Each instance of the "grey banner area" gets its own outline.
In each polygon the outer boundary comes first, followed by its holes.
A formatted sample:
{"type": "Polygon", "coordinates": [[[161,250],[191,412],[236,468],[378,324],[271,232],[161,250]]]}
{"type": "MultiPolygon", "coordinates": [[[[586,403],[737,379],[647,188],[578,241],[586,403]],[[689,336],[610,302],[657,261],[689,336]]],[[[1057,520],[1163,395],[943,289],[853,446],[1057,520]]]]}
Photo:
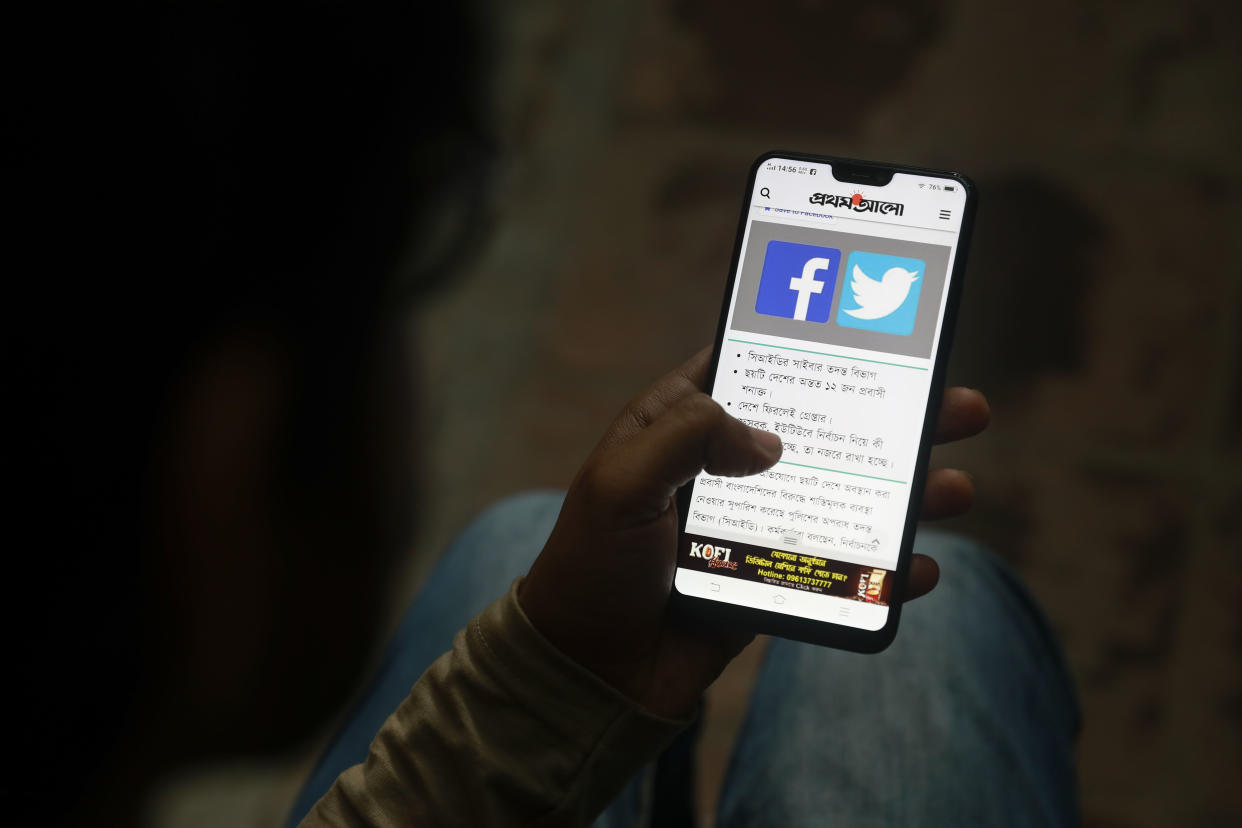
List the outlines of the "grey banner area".
{"type": "Polygon", "coordinates": [[[936,322],[944,291],[950,248],[945,246],[757,221],[753,221],[741,269],[732,329],[913,357],[930,358],[936,322]],[[855,250],[922,259],[926,264],[913,333],[907,336],[867,331],[841,326],[835,321],[841,299],[841,293],[850,276],[845,271],[849,254],[855,250]],[[756,313],[755,307],[767,244],[773,240],[837,248],[842,251],[840,270],[837,275],[829,321],[824,323],[800,321],[756,313]]]}

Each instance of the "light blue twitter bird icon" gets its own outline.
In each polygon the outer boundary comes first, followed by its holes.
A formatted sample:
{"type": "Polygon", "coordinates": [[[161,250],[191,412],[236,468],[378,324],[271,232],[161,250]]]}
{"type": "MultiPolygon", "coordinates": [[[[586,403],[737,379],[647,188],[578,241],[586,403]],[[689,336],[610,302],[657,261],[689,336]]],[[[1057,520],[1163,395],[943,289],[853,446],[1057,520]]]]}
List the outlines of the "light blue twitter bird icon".
{"type": "Polygon", "coordinates": [[[836,321],[838,325],[883,333],[909,336],[913,333],[925,267],[923,260],[853,250],[849,256],[846,267],[847,282],[843,287],[836,321]]]}

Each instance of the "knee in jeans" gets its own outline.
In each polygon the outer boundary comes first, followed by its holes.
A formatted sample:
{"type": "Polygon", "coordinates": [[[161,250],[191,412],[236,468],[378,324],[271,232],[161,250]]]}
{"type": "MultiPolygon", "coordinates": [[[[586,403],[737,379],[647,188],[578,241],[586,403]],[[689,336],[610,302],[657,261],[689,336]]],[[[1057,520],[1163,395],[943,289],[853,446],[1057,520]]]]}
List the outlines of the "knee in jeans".
{"type": "Polygon", "coordinates": [[[494,568],[514,571],[514,577],[527,569],[541,550],[557,518],[565,492],[553,490],[531,490],[509,495],[491,504],[469,523],[450,547],[447,554],[451,556],[468,556],[470,565],[484,571],[494,568]]]}
{"type": "Polygon", "coordinates": [[[1042,615],[1017,575],[1008,564],[995,553],[966,536],[932,530],[921,532],[916,540],[915,551],[936,558],[940,568],[940,582],[930,594],[913,602],[904,611],[912,625],[939,635],[964,636],[982,642],[992,639],[1003,639],[1017,628],[1043,625],[1042,615]]]}
{"type": "Polygon", "coordinates": [[[940,570],[939,584],[928,597],[939,603],[952,602],[956,604],[975,602],[993,594],[1000,583],[1008,586],[1008,582],[1016,582],[1016,576],[1005,562],[995,553],[972,539],[963,535],[934,530],[923,530],[917,535],[914,551],[931,557],[936,560],[940,570]]]}

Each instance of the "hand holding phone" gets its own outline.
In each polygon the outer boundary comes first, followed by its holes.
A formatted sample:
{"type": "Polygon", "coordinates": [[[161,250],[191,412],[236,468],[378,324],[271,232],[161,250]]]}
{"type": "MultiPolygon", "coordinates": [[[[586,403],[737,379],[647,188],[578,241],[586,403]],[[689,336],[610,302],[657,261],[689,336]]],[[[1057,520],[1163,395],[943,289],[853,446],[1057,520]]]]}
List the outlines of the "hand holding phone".
{"type": "Polygon", "coordinates": [[[679,502],[682,526],[674,590],[683,608],[708,622],[865,652],[883,650],[896,634],[925,482],[975,203],[973,184],[958,173],[775,151],[759,157],[752,169],[707,383],[710,395],[746,424],[779,434],[785,452],[776,467],[739,481],[704,472],[683,489],[679,502]]]}
{"type": "MultiPolygon", "coordinates": [[[[674,587],[694,541],[682,531],[701,472],[723,482],[751,478],[787,460],[785,438],[742,422],[719,378],[721,348],[737,305],[738,271],[754,220],[769,219],[773,208],[802,229],[768,241],[824,247],[825,238],[805,234],[826,221],[825,207],[894,216],[896,207],[871,207],[885,202],[823,192],[835,180],[824,160],[769,153],[752,168],[717,343],[661,379],[626,406],[576,475],[550,539],[524,582],[518,599],[534,626],[556,647],[653,713],[675,719],[688,713],[721,670],[758,632],[771,627],[765,615],[730,616],[731,605],[705,599],[706,612],[681,612],[694,598],[674,587]],[[817,170],[822,187],[806,196],[808,211],[770,202],[791,197],[778,176],[756,188],[756,175],[767,164],[817,170]]],[[[980,393],[959,388],[936,394],[947,352],[943,337],[960,284],[963,245],[973,203],[963,191],[959,216],[948,229],[938,288],[918,290],[933,309],[934,331],[917,346],[928,369],[919,405],[899,419],[917,433],[909,500],[901,502],[901,525],[908,529],[918,517],[943,517],[966,511],[973,492],[969,477],[954,470],[925,471],[929,444],[969,437],[986,427],[989,408],[980,393]]],[[[836,252],[798,251],[784,262],[779,276],[793,297],[747,295],[747,301],[798,323],[844,314],[872,326],[858,335],[927,324],[922,306],[902,311],[914,282],[927,276],[911,262],[891,262],[882,274],[875,271],[876,259],[854,261],[869,280],[879,282],[879,292],[843,305],[824,279],[852,255],[838,246],[836,252]]],[[[938,575],[934,562],[912,555],[912,531],[895,546],[905,601],[933,588],[938,575]]],[[[832,643],[836,626],[797,617],[779,631],[832,643]]],[[[890,245],[882,225],[861,251],[891,256],[921,252],[917,246],[890,245]]],[[[844,641],[861,649],[876,649],[896,623],[887,616],[878,636],[844,641]]],[[[895,168],[861,166],[861,172],[891,181],[895,168]]],[[[894,579],[881,580],[875,597],[892,598],[894,579]]],[[[965,180],[942,174],[929,174],[942,182],[965,180]]],[[[776,244],[777,256],[790,252],[776,244]]]]}
{"type": "MultiPolygon", "coordinates": [[[[632,400],[611,425],[574,480],[552,536],[522,586],[519,601],[536,628],[559,649],[654,714],[676,719],[691,711],[706,688],[753,637],[753,631],[740,627],[701,625],[669,610],[678,536],[677,511],[671,494],[722,451],[729,453],[734,473],[769,466],[774,455],[756,442],[751,430],[726,415],[710,414],[713,403],[703,395],[711,351],[706,348],[632,400]],[[670,476],[643,461],[640,455],[664,454],[666,447],[684,458],[703,451],[679,473],[670,476]],[[690,397],[695,399],[689,412],[682,407],[690,397]]],[[[978,392],[952,388],[945,395],[936,436],[940,443],[978,434],[987,423],[987,404],[978,392]]],[[[970,481],[959,472],[945,470],[929,474],[926,492],[927,517],[945,517],[965,510],[971,495],[970,481]]],[[[923,558],[914,560],[907,601],[931,589],[936,581],[936,564],[923,558]]]]}

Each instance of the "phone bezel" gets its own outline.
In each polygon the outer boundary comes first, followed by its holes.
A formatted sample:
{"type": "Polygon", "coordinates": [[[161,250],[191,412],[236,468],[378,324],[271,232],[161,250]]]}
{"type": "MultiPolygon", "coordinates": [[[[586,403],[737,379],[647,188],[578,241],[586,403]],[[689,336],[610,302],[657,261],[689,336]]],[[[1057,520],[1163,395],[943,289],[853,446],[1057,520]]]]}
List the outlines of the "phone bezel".
{"type": "MultiPolygon", "coordinates": [[[[745,234],[757,175],[763,163],[774,158],[821,163],[883,173],[904,173],[951,180],[961,185],[966,197],[953,265],[948,278],[948,292],[938,349],[934,355],[931,383],[907,506],[903,540],[899,553],[886,624],[875,631],[706,599],[681,593],[674,584],[672,591],[674,610],[698,623],[724,623],[763,633],[863,653],[876,653],[886,648],[895,638],[901,615],[932,444],[943,393],[944,374],[951,351],[977,201],[977,190],[972,180],[957,172],[912,166],[772,149],[759,156],[750,168],[708,372],[709,384],[716,375],[745,234]]],[[[678,535],[678,556],[683,548],[691,485],[687,484],[678,491],[679,530],[678,535]]]]}

